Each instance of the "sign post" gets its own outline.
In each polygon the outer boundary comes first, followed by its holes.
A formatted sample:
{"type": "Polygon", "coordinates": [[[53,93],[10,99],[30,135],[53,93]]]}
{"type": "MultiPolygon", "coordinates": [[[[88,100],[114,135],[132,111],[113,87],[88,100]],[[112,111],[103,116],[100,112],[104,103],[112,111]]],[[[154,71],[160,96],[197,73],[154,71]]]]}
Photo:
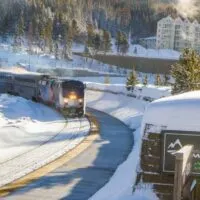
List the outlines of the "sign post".
{"type": "Polygon", "coordinates": [[[193,147],[193,145],[189,145],[182,147],[180,150],[175,153],[175,168],[174,183],[173,200],[181,200],[182,198],[182,190],[183,186],[185,183],[187,178],[190,173],[191,169],[191,162],[193,147]]]}

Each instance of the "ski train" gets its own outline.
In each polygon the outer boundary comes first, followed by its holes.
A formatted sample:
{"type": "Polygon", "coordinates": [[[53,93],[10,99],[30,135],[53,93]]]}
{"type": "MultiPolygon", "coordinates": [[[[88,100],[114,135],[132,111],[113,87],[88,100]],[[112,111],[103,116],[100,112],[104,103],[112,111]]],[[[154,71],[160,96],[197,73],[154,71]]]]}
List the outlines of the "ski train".
{"type": "Polygon", "coordinates": [[[19,96],[53,106],[61,112],[67,117],[83,117],[85,114],[85,85],[81,81],[62,79],[48,75],[36,73],[29,72],[25,73],[17,73],[4,71],[0,71],[0,93],[7,93],[19,96]]]}

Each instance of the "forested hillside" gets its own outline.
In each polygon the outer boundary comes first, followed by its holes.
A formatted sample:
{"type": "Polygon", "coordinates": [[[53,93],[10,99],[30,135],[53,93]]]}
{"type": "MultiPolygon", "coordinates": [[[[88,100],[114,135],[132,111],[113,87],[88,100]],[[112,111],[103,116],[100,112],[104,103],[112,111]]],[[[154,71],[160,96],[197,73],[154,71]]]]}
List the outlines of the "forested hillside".
{"type": "Polygon", "coordinates": [[[104,48],[105,51],[110,48],[110,37],[119,37],[119,45],[123,43],[122,51],[126,49],[127,37],[129,36],[133,41],[140,37],[152,36],[156,34],[156,26],[159,19],[169,14],[176,16],[177,14],[176,9],[170,4],[159,4],[154,0],[0,0],[0,35],[5,38],[9,36],[14,36],[15,42],[16,45],[20,45],[25,41],[29,44],[36,44],[43,50],[56,51],[60,45],[63,47],[63,53],[70,49],[73,41],[84,43],[97,49],[104,48]]]}
{"type": "Polygon", "coordinates": [[[150,1],[126,0],[79,0],[0,0],[0,19],[1,27],[0,25],[1,34],[15,34],[17,25],[19,22],[20,16],[22,15],[25,25],[25,31],[27,31],[31,23],[38,27],[39,31],[48,23],[53,23],[60,20],[68,21],[68,24],[73,18],[77,21],[80,27],[84,29],[87,23],[91,23],[95,26],[100,28],[109,30],[112,34],[114,36],[118,30],[126,32],[132,31],[132,34],[136,36],[141,34],[145,36],[155,34],[156,22],[160,17],[172,12],[173,9],[168,8],[168,9],[162,8],[159,12],[155,12],[153,8],[153,4],[154,0],[152,0],[152,3],[144,3],[150,1]]]}

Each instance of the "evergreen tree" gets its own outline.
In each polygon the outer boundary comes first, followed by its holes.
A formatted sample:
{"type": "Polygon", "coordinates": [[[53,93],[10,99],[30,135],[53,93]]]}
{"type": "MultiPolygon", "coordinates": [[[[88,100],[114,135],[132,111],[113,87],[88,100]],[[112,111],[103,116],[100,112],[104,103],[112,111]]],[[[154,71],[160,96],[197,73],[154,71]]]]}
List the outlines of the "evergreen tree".
{"type": "Polygon", "coordinates": [[[45,30],[46,26],[45,28],[45,22],[41,20],[40,19],[39,26],[39,46],[42,51],[44,51],[45,47],[45,41],[46,39],[45,30]]]}
{"type": "Polygon", "coordinates": [[[23,13],[21,13],[17,26],[16,30],[15,39],[15,43],[16,45],[20,45],[21,46],[23,42],[23,38],[25,33],[25,27],[23,13]]]}
{"type": "Polygon", "coordinates": [[[129,47],[128,40],[126,34],[122,33],[123,32],[118,32],[117,34],[116,41],[117,51],[124,54],[127,53],[129,47]]]}
{"type": "Polygon", "coordinates": [[[59,52],[58,41],[54,41],[54,50],[55,60],[58,60],[59,56],[59,52]]]}
{"type": "Polygon", "coordinates": [[[53,26],[53,22],[51,18],[48,18],[45,28],[45,37],[46,45],[48,48],[50,53],[52,52],[53,48],[52,40],[53,26]]]}
{"type": "Polygon", "coordinates": [[[93,41],[94,51],[95,49],[95,54],[100,50],[101,40],[100,35],[98,34],[96,34],[93,41]]]}
{"type": "Polygon", "coordinates": [[[111,50],[112,43],[111,42],[111,36],[109,32],[105,30],[103,30],[103,49],[104,53],[105,53],[111,50]]]}
{"type": "Polygon", "coordinates": [[[143,78],[143,84],[145,87],[148,83],[148,77],[146,73],[143,78]]]}
{"type": "Polygon", "coordinates": [[[169,85],[170,76],[168,74],[164,74],[164,84],[165,86],[169,85]]]}
{"type": "Polygon", "coordinates": [[[71,27],[70,27],[68,22],[66,20],[64,23],[63,21],[62,27],[63,31],[62,29],[62,41],[63,49],[62,56],[67,59],[68,59],[69,55],[68,57],[68,50],[71,43],[73,39],[71,27]]]}
{"type": "Polygon", "coordinates": [[[120,51],[122,54],[126,54],[128,52],[129,46],[128,41],[125,35],[124,35],[122,43],[120,47],[120,51]]]}
{"type": "Polygon", "coordinates": [[[72,35],[72,40],[75,41],[73,40],[78,40],[78,35],[79,37],[80,32],[77,22],[74,18],[72,21],[71,27],[72,31],[71,33],[72,35]]]}
{"type": "Polygon", "coordinates": [[[199,55],[193,50],[189,49],[185,49],[179,60],[176,64],[172,66],[171,74],[175,81],[174,85],[173,83],[173,88],[172,92],[173,94],[190,91],[196,90],[200,90],[200,55],[199,55]]]}
{"type": "Polygon", "coordinates": [[[33,35],[33,27],[31,22],[30,21],[28,28],[28,39],[29,53],[33,52],[32,51],[33,35]]]}
{"type": "Polygon", "coordinates": [[[95,35],[93,25],[92,24],[88,24],[87,27],[87,35],[88,37],[87,42],[87,46],[90,47],[94,47],[94,39],[95,35]]]}
{"type": "Polygon", "coordinates": [[[126,87],[129,92],[130,90],[133,91],[136,84],[138,83],[137,76],[135,69],[133,68],[132,72],[130,72],[129,76],[127,78],[126,87]]]}
{"type": "Polygon", "coordinates": [[[110,84],[110,79],[109,75],[106,75],[104,79],[104,83],[106,84],[110,84]]]}
{"type": "Polygon", "coordinates": [[[120,52],[120,47],[122,43],[123,39],[123,34],[119,31],[118,33],[117,31],[116,42],[117,43],[115,43],[117,47],[117,52],[120,52]]]}
{"type": "Polygon", "coordinates": [[[137,54],[137,47],[135,47],[134,50],[134,54],[137,54]]]}
{"type": "Polygon", "coordinates": [[[162,84],[161,78],[159,74],[156,74],[155,79],[155,85],[157,86],[161,86],[162,84]]]}

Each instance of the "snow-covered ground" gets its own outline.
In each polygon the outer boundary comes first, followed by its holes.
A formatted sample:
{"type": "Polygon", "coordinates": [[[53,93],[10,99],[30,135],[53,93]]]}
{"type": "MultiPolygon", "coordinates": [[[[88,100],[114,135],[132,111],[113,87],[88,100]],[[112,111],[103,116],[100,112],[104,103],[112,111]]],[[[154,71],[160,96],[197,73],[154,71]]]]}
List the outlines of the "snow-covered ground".
{"type": "Polygon", "coordinates": [[[0,135],[0,186],[4,185],[48,163],[57,158],[74,147],[83,140],[86,134],[88,134],[90,126],[88,121],[85,119],[75,119],[66,121],[62,116],[53,110],[43,105],[18,97],[11,96],[6,94],[0,94],[0,126],[1,130],[0,135]]]}
{"type": "Polygon", "coordinates": [[[60,131],[62,130],[65,125],[65,121],[63,117],[59,114],[55,112],[47,107],[40,104],[37,104],[27,100],[20,97],[16,97],[5,94],[1,94],[0,97],[0,130],[1,128],[0,137],[0,163],[3,163],[25,152],[29,151],[35,147],[35,145],[28,144],[32,142],[39,145],[48,140],[60,131]]]}
{"type": "Polygon", "coordinates": [[[120,165],[113,176],[107,184],[92,197],[91,196],[90,200],[104,200],[108,199],[113,200],[155,200],[157,199],[151,188],[138,190],[133,194],[132,193],[134,183],[136,179],[137,172],[137,168],[139,163],[140,157],[140,151],[142,138],[142,134],[140,130],[141,121],[146,107],[148,103],[134,98],[126,96],[122,94],[114,94],[106,92],[100,91],[94,91],[88,90],[87,93],[88,106],[107,113],[121,120],[131,128],[137,130],[133,132],[134,138],[134,145],[131,153],[126,161],[120,165]]]}
{"type": "Polygon", "coordinates": [[[119,119],[137,131],[133,131],[134,139],[134,146],[127,160],[119,166],[114,175],[106,185],[94,195],[89,200],[104,200],[109,198],[111,200],[154,200],[158,199],[152,189],[152,185],[148,184],[142,184],[140,189],[138,186],[133,194],[132,193],[134,183],[136,179],[137,168],[139,163],[142,137],[144,130],[145,124],[151,124],[152,126],[150,132],[154,131],[155,132],[160,131],[164,128],[169,130],[196,131],[200,131],[199,117],[200,119],[200,91],[189,92],[178,95],[161,98],[158,95],[161,89],[157,88],[157,95],[156,92],[154,98],[160,98],[152,103],[148,103],[136,98],[125,96],[127,95],[119,92],[124,90],[118,86],[89,83],[92,90],[88,90],[87,93],[88,105],[93,108],[103,111],[119,119]],[[110,93],[112,92],[117,94],[110,93]]]}
{"type": "Polygon", "coordinates": [[[140,45],[130,45],[129,50],[129,51],[128,55],[132,56],[143,57],[152,58],[169,59],[173,59],[178,60],[180,56],[180,52],[170,49],[147,49],[143,47],[140,45]]]}
{"type": "MultiPolygon", "coordinates": [[[[172,49],[147,49],[140,45],[136,44],[129,44],[129,48],[127,53],[126,54],[126,55],[131,56],[142,57],[147,58],[151,58],[168,59],[173,59],[178,60],[181,54],[181,53],[172,49]]],[[[112,52],[107,53],[109,54],[118,54],[117,49],[115,44],[115,40],[113,38],[112,43],[112,52]]]]}
{"type": "MultiPolygon", "coordinates": [[[[124,84],[126,80],[126,77],[116,78],[112,77],[110,82],[117,85],[106,85],[90,82],[104,82],[104,77],[92,78],[86,77],[81,79],[87,82],[87,88],[92,89],[87,91],[87,100],[90,107],[106,112],[116,117],[125,123],[131,128],[137,130],[133,132],[134,136],[134,146],[128,158],[117,170],[109,182],[98,192],[90,199],[95,200],[102,200],[106,199],[117,200],[139,200],[150,199],[155,200],[156,198],[151,189],[152,188],[138,190],[132,195],[132,188],[136,178],[137,166],[139,162],[142,137],[142,132],[140,129],[142,119],[146,106],[150,103],[142,100],[147,97],[151,100],[170,95],[170,87],[159,88],[151,85],[146,87],[138,84],[133,92],[127,92],[124,84]],[[128,96],[135,96],[135,98],[128,96]]],[[[63,119],[55,120],[60,126],[61,130],[59,134],[51,133],[51,137],[44,127],[44,135],[40,133],[41,138],[33,137],[37,134],[36,132],[26,135],[22,130],[26,132],[35,123],[42,123],[46,116],[39,118],[27,115],[26,122],[24,123],[21,117],[14,119],[13,124],[13,128],[18,130],[14,132],[17,138],[21,136],[21,141],[14,140],[13,144],[21,156],[16,157],[16,155],[9,154],[9,149],[13,147],[8,145],[12,137],[1,139],[7,149],[10,160],[3,159],[0,162],[0,185],[5,184],[43,165],[56,158],[71,148],[83,139],[85,134],[87,134],[89,127],[87,120],[80,121],[78,120],[68,122],[67,127],[63,125],[63,119]],[[28,120],[31,121],[29,125],[18,128],[18,118],[20,123],[26,124],[28,120]],[[28,139],[24,139],[26,136],[28,139]],[[71,140],[73,137],[73,143],[71,140]]],[[[18,64],[25,67],[30,66],[26,69],[33,71],[42,68],[55,68],[82,69],[102,73],[125,74],[124,70],[113,66],[111,71],[110,66],[94,61],[76,56],[73,61],[55,60],[54,56],[44,54],[36,55],[30,55],[24,50],[18,53],[14,53],[9,45],[0,45],[0,65],[9,67],[18,64]]],[[[139,56],[144,57],[151,55],[155,56],[154,52],[150,54],[138,46],[137,53],[139,56]]],[[[19,109],[16,105],[16,109],[14,112],[19,112],[16,110],[23,110],[24,101],[19,109]]],[[[168,55],[164,53],[163,56],[168,58],[172,55],[170,50],[168,55]]],[[[7,120],[9,125],[11,119],[2,119],[2,124],[7,120]]],[[[130,55],[134,51],[135,47],[130,47],[130,55]]],[[[8,96],[2,95],[8,102],[8,96]]],[[[150,78],[150,83],[153,83],[154,78],[150,78]]],[[[40,112],[33,109],[33,114],[40,112]]],[[[31,108],[30,103],[35,104],[27,100],[31,108]]],[[[161,54],[155,55],[160,58],[161,54]]],[[[50,122],[44,121],[47,125],[50,122]]],[[[178,55],[173,55],[174,59],[178,55]]],[[[9,134],[4,134],[5,138],[9,134]]],[[[8,130],[12,127],[7,126],[8,130]]],[[[24,109],[29,112],[28,108],[24,109]]],[[[19,98],[19,102],[23,99],[19,98]]],[[[40,111],[44,113],[47,111],[40,111]]],[[[21,114],[26,116],[24,113],[21,114]]],[[[12,97],[12,99],[17,97],[12,97]]]]}
{"type": "Polygon", "coordinates": [[[0,65],[4,67],[22,66],[31,71],[36,71],[39,69],[47,69],[51,68],[54,69],[59,68],[66,69],[70,69],[72,70],[70,74],[69,72],[69,76],[73,76],[73,70],[83,70],[87,72],[95,72],[101,74],[109,74],[120,75],[120,76],[125,73],[125,70],[119,68],[115,66],[111,66],[107,64],[102,63],[98,61],[87,58],[87,59],[83,58],[79,56],[73,55],[73,59],[72,61],[68,61],[63,59],[56,60],[54,55],[51,55],[40,52],[41,53],[31,55],[27,53],[27,49],[26,48],[22,48],[17,52],[13,52],[13,49],[11,45],[7,44],[0,44],[0,65]]]}
{"type": "Polygon", "coordinates": [[[159,87],[152,85],[150,85],[144,86],[140,84],[136,85],[133,91],[127,91],[126,86],[123,84],[104,84],[98,83],[86,82],[87,88],[91,90],[95,90],[104,91],[115,93],[122,94],[130,96],[134,96],[138,99],[144,100],[142,99],[149,100],[154,100],[163,97],[170,96],[171,94],[171,87],[159,87]]]}
{"type": "MultiPolygon", "coordinates": [[[[132,56],[148,58],[152,58],[167,59],[173,59],[178,60],[180,56],[181,53],[172,49],[147,49],[144,47],[138,44],[130,44],[130,41],[129,43],[129,47],[128,52],[124,55],[132,56]]],[[[75,52],[84,52],[84,45],[81,45],[73,44],[72,51],[75,52]]],[[[120,54],[117,52],[117,48],[115,44],[115,39],[112,39],[112,44],[111,51],[106,54],[115,54],[113,55],[120,54]]],[[[99,52],[100,54],[104,54],[104,52],[99,52]]]]}
{"type": "MultiPolygon", "coordinates": [[[[120,77],[106,76],[100,76],[88,77],[90,76],[82,77],[73,77],[73,79],[82,80],[80,81],[86,82],[101,83],[105,83],[105,79],[106,81],[108,80],[110,84],[126,84],[127,80],[128,74],[120,77]]],[[[146,74],[148,81],[148,85],[154,85],[156,79],[156,75],[151,73],[148,73],[136,72],[137,74],[137,78],[139,83],[143,83],[143,80],[146,74]]],[[[160,75],[162,83],[163,81],[164,83],[164,76],[162,75],[160,75]]],[[[172,83],[173,83],[173,79],[172,78],[167,82],[172,83]]],[[[127,70],[128,73],[132,70],[127,70]]]]}

